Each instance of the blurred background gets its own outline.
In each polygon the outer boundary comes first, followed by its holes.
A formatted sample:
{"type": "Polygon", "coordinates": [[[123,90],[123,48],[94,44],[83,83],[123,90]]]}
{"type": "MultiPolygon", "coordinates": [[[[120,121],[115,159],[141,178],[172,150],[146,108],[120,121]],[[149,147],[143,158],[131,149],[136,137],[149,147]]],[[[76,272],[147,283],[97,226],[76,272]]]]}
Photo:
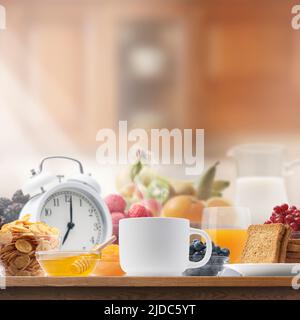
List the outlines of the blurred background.
{"type": "MultiPolygon", "coordinates": [[[[219,158],[222,162],[218,174],[224,178],[233,180],[235,173],[234,163],[225,156],[228,148],[236,144],[250,142],[269,142],[282,143],[288,147],[290,160],[300,156],[300,32],[291,28],[291,8],[297,1],[275,0],[169,0],[0,0],[7,12],[7,29],[0,32],[0,154],[0,195],[8,195],[23,184],[29,176],[29,170],[37,166],[42,157],[57,154],[73,156],[82,160],[89,171],[96,175],[106,192],[114,188],[113,176],[116,168],[105,170],[96,164],[96,134],[100,128],[115,128],[120,120],[128,120],[130,127],[151,128],[204,128],[206,166],[219,158]]],[[[300,184],[300,171],[288,179],[289,189],[293,200],[300,203],[300,196],[297,191],[300,184]]],[[[230,197],[234,190],[234,184],[227,192],[230,197]]]]}

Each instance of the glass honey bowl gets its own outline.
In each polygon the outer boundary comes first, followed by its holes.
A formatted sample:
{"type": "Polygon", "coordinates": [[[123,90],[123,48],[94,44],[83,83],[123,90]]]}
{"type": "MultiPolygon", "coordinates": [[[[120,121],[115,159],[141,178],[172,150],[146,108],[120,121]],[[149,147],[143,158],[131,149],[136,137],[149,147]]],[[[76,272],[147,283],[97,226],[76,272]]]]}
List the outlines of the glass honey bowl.
{"type": "Polygon", "coordinates": [[[89,276],[93,271],[100,257],[98,253],[94,252],[80,251],[40,251],[36,253],[36,257],[41,267],[47,276],[53,276],[60,277],[58,276],[80,277],[89,276]]]}

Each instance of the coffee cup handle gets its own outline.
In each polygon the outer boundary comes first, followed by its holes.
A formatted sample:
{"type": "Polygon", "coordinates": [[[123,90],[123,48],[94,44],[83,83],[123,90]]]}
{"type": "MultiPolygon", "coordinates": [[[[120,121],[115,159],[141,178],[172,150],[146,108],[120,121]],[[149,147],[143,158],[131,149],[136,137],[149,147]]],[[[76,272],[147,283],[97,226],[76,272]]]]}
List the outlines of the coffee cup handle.
{"type": "Polygon", "coordinates": [[[199,235],[205,239],[206,241],[206,252],[204,257],[201,261],[197,262],[193,262],[189,261],[188,268],[198,268],[203,266],[207,264],[211,257],[212,253],[212,242],[209,235],[204,231],[199,229],[194,228],[190,228],[190,235],[195,235],[195,234],[199,235]]]}

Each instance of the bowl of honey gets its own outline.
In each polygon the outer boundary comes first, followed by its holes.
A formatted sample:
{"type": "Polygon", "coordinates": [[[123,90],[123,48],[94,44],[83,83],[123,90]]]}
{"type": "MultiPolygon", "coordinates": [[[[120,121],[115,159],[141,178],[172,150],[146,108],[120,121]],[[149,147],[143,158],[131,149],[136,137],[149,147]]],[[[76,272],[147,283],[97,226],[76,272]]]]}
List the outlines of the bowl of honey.
{"type": "Polygon", "coordinates": [[[57,276],[55,277],[63,276],[78,277],[89,276],[93,271],[100,257],[98,253],[83,251],[40,251],[36,252],[36,257],[41,267],[47,276],[57,276]]]}

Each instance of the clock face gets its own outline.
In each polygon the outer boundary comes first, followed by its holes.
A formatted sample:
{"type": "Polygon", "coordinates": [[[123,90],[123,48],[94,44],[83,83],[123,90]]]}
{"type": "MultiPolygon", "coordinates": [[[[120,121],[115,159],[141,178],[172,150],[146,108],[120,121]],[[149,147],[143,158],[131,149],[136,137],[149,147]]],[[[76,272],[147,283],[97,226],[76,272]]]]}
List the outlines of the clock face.
{"type": "Polygon", "coordinates": [[[94,245],[99,243],[102,239],[102,227],[103,225],[102,214],[99,208],[91,198],[84,193],[77,190],[68,190],[70,189],[57,191],[47,198],[41,212],[40,219],[43,222],[60,230],[61,242],[63,250],[86,250],[91,249],[94,245]]]}

